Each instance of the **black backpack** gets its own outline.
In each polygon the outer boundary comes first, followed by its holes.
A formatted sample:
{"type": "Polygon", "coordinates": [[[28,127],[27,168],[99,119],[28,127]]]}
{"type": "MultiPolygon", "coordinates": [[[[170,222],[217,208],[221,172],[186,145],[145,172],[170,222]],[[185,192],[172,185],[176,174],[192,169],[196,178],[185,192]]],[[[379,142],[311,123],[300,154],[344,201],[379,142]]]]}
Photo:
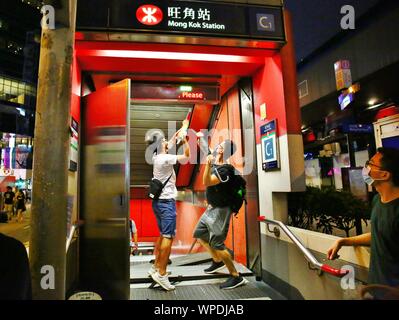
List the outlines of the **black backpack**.
{"type": "Polygon", "coordinates": [[[235,169],[232,165],[227,164],[220,166],[222,167],[226,166],[232,174],[229,176],[233,178],[228,182],[232,192],[230,193],[229,202],[229,206],[232,210],[233,213],[238,214],[240,209],[245,201],[247,204],[246,195],[246,182],[239,171],[235,169]]]}

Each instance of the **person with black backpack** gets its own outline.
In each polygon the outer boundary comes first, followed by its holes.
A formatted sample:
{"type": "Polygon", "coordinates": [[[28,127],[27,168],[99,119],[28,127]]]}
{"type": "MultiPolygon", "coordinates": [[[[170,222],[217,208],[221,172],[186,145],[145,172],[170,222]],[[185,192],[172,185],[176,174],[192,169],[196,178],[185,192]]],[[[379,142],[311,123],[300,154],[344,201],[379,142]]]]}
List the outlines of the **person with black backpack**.
{"type": "Polygon", "coordinates": [[[211,255],[213,260],[211,266],[203,271],[206,273],[215,273],[227,266],[230,276],[225,282],[220,285],[220,289],[232,289],[246,284],[248,281],[239,274],[236,269],[232,258],[224,243],[226,239],[229,228],[231,217],[233,213],[238,213],[245,199],[245,191],[246,184],[240,173],[231,165],[227,163],[230,156],[234,154],[236,147],[234,143],[230,140],[226,140],[215,148],[215,151],[208,155],[203,178],[203,182],[206,187],[206,195],[208,206],[198,222],[193,235],[207,250],[211,255]]]}

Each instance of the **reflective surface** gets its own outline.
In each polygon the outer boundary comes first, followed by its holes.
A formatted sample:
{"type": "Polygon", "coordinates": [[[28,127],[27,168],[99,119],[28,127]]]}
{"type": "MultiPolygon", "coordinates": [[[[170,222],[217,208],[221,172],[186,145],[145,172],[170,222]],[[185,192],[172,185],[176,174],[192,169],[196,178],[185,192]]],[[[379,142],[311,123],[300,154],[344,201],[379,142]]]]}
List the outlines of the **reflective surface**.
{"type": "Polygon", "coordinates": [[[86,97],[84,101],[84,132],[81,201],[81,214],[84,221],[80,243],[80,282],[82,289],[96,292],[104,299],[129,299],[129,235],[128,231],[129,201],[128,191],[129,187],[129,106],[130,80],[124,80],[115,84],[97,91],[86,97]]]}

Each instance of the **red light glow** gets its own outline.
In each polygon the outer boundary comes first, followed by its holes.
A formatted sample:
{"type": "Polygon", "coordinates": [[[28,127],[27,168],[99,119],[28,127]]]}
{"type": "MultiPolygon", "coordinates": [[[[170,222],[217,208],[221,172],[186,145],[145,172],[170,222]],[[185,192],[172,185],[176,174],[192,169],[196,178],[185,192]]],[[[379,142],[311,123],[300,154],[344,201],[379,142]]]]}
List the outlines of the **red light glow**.
{"type": "Polygon", "coordinates": [[[77,55],[81,56],[110,57],[121,58],[152,59],[176,60],[191,61],[203,61],[224,62],[243,63],[258,62],[261,58],[257,57],[241,56],[235,55],[213,54],[194,53],[176,52],[149,51],[127,50],[103,50],[81,49],[77,49],[77,55]]]}

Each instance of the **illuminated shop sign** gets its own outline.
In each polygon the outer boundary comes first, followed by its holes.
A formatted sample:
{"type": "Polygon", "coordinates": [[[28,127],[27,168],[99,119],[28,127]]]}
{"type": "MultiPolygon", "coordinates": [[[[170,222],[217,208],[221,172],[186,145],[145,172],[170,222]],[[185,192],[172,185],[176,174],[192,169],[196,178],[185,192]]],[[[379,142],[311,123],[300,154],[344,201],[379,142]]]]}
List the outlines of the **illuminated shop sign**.
{"type": "Polygon", "coordinates": [[[118,30],[135,32],[198,35],[233,37],[252,39],[285,41],[285,34],[283,24],[283,14],[282,7],[274,6],[261,6],[245,4],[227,3],[219,3],[203,1],[153,0],[139,0],[135,1],[125,0],[111,1],[109,5],[105,1],[103,5],[98,5],[97,15],[88,17],[91,12],[89,6],[95,5],[92,0],[86,1],[79,1],[78,8],[77,27],[79,31],[85,28],[107,30],[118,30]]]}
{"type": "Polygon", "coordinates": [[[344,124],[342,128],[343,133],[368,133],[370,134],[374,132],[374,129],[372,124],[344,124]]]}
{"type": "Polygon", "coordinates": [[[345,94],[341,94],[338,99],[341,109],[342,110],[344,110],[350,103],[354,101],[354,94],[352,93],[343,93],[345,94]]]}

